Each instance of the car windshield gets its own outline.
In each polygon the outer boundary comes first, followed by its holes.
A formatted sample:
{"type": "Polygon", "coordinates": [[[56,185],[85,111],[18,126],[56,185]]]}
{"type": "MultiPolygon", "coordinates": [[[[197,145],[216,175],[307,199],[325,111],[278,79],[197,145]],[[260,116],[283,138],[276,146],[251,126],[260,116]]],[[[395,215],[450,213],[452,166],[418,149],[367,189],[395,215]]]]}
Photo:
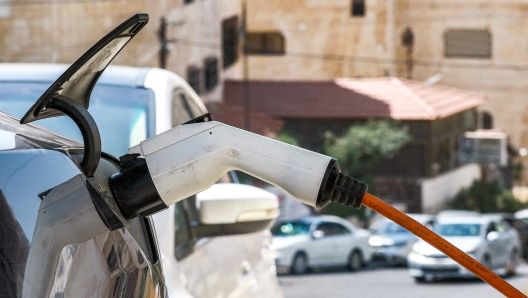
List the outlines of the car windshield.
{"type": "Polygon", "coordinates": [[[411,233],[399,225],[393,222],[385,222],[381,224],[373,231],[373,234],[397,234],[395,233],[404,234],[409,234],[411,233]]]}
{"type": "Polygon", "coordinates": [[[272,234],[275,236],[291,236],[308,234],[310,229],[310,225],[308,223],[302,222],[295,222],[291,221],[293,222],[286,222],[276,226],[271,229],[272,234]]]}
{"type": "MultiPolygon", "coordinates": [[[[91,96],[89,110],[100,130],[102,146],[102,150],[115,156],[120,156],[127,153],[129,148],[137,144],[141,141],[155,134],[154,101],[153,91],[144,88],[96,85],[93,90],[91,96]]],[[[0,111],[21,118],[52,83],[15,82],[0,82],[0,111]]],[[[61,135],[82,142],[82,135],[73,121],[68,117],[56,117],[37,121],[36,124],[61,135]]]]}
{"type": "Polygon", "coordinates": [[[470,237],[479,236],[481,232],[481,224],[465,223],[457,223],[455,224],[436,224],[433,228],[434,232],[441,236],[448,237],[470,237]]]}

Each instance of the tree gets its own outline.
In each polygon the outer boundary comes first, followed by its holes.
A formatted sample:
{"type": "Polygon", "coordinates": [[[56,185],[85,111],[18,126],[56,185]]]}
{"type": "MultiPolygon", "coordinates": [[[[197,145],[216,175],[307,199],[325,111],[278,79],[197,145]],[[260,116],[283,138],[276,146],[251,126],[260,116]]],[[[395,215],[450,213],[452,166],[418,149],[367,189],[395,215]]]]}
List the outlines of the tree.
{"type": "Polygon", "coordinates": [[[473,182],[469,188],[461,190],[456,196],[451,203],[452,209],[463,210],[471,210],[483,213],[495,213],[499,212],[512,213],[517,211],[526,207],[526,204],[515,199],[511,191],[501,187],[497,181],[487,183],[481,180],[473,182]]]}
{"type": "Polygon", "coordinates": [[[327,133],[325,145],[325,153],[337,159],[341,167],[342,171],[358,177],[368,174],[373,166],[383,158],[392,156],[398,152],[411,138],[409,134],[407,126],[402,126],[398,123],[394,121],[382,120],[369,120],[365,123],[351,126],[342,136],[337,137],[331,133],[327,133]]]}

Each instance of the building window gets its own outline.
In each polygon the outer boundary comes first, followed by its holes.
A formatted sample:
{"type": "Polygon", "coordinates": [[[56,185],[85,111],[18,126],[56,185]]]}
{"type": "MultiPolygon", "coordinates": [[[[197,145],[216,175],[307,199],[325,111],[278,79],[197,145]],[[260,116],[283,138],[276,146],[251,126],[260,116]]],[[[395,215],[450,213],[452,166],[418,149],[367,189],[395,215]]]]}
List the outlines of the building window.
{"type": "Polygon", "coordinates": [[[200,94],[201,90],[200,77],[200,70],[198,67],[194,66],[189,66],[187,69],[187,80],[190,86],[194,89],[196,93],[200,94]]]}
{"type": "Polygon", "coordinates": [[[352,0],[351,7],[351,15],[354,17],[360,16],[364,16],[365,14],[365,0],[352,0]]]}
{"type": "Polygon", "coordinates": [[[215,57],[210,57],[205,59],[204,63],[205,85],[205,91],[207,92],[213,90],[218,84],[218,59],[215,57]]]}
{"type": "Polygon", "coordinates": [[[247,33],[246,38],[246,47],[245,49],[247,54],[260,54],[277,55],[281,55],[285,53],[285,40],[283,35],[279,32],[261,32],[259,33],[247,33]]]}
{"type": "Polygon", "coordinates": [[[236,16],[225,20],[222,23],[222,41],[223,63],[223,69],[227,68],[235,63],[238,57],[238,17],[236,16]]]}
{"type": "Polygon", "coordinates": [[[491,35],[489,31],[485,30],[460,30],[450,30],[445,33],[445,57],[450,58],[491,58],[491,35]]]}

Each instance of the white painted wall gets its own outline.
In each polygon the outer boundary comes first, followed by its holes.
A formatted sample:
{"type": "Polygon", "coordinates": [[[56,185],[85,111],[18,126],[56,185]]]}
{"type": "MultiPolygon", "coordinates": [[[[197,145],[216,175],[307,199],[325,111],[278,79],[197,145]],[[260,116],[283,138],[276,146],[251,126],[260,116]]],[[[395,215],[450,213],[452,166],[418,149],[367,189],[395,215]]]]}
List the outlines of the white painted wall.
{"type": "Polygon", "coordinates": [[[435,177],[434,178],[424,179],[421,182],[421,188],[422,206],[424,213],[434,214],[445,208],[459,191],[470,186],[474,180],[481,180],[481,170],[479,164],[467,164],[456,169],[435,177]]]}

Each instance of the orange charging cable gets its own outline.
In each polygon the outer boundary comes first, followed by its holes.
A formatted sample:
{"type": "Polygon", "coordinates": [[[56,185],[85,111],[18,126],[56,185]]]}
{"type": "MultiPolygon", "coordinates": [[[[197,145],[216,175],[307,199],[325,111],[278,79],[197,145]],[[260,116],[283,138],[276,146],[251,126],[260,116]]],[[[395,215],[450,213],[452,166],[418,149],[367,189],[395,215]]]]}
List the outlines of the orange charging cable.
{"type": "Polygon", "coordinates": [[[514,287],[480,263],[436,234],[432,231],[403,213],[386,203],[372,195],[365,193],[362,202],[362,204],[381,214],[391,220],[403,227],[439,250],[470,271],[503,294],[507,297],[522,297],[526,298],[526,296],[514,287]]]}

